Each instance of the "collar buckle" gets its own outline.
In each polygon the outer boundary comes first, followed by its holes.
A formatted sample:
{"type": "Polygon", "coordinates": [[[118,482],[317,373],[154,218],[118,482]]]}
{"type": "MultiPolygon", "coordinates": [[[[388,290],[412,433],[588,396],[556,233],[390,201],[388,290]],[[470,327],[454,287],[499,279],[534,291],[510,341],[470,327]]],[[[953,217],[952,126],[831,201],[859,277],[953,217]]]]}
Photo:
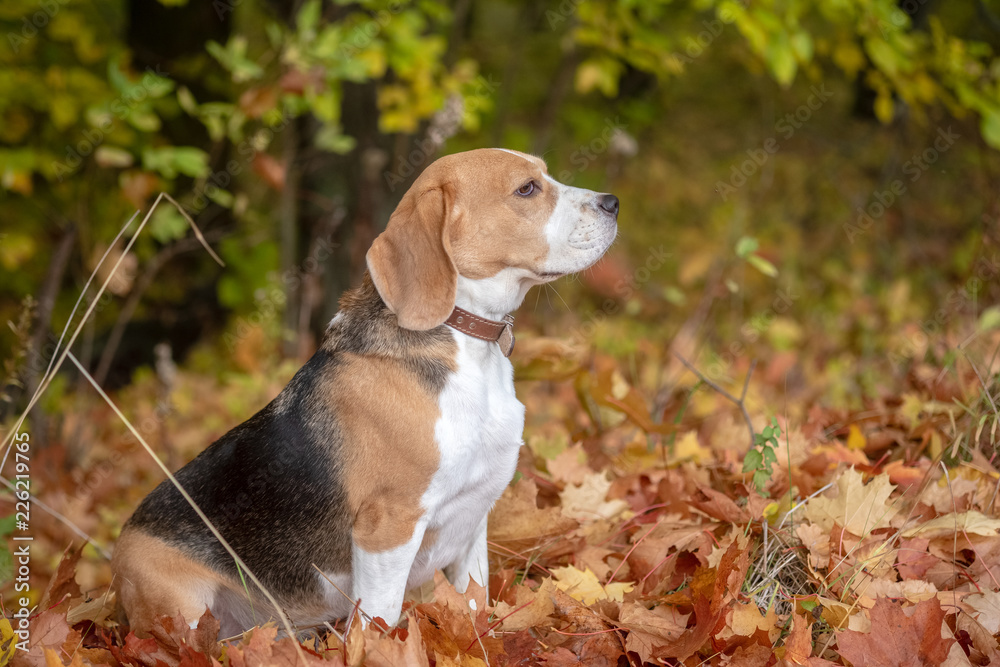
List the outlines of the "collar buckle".
{"type": "Polygon", "coordinates": [[[444,324],[466,335],[489,342],[495,342],[504,356],[509,358],[514,348],[515,340],[513,329],[514,317],[508,314],[499,322],[479,317],[456,306],[451,314],[444,324]]]}

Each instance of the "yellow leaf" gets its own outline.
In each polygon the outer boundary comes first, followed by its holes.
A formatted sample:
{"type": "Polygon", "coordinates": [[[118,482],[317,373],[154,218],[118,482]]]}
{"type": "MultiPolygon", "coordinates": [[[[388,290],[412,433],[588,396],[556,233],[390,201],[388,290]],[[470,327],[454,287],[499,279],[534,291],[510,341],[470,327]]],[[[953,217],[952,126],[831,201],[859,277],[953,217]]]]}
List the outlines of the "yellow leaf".
{"type": "Polygon", "coordinates": [[[856,451],[864,450],[866,446],[867,442],[865,435],[861,431],[859,427],[855,424],[851,424],[849,428],[849,433],[847,441],[847,446],[849,450],[856,451]]]}
{"type": "Polygon", "coordinates": [[[700,445],[695,431],[689,431],[680,437],[675,445],[674,456],[674,460],[690,460],[697,464],[704,464],[710,462],[713,458],[711,450],[700,445]]]}
{"type": "Polygon", "coordinates": [[[36,249],[36,242],[32,237],[24,234],[13,233],[4,235],[0,240],[0,265],[10,271],[14,271],[34,256],[36,249]]]}
{"type": "Polygon", "coordinates": [[[971,534],[989,537],[1000,535],[1000,520],[989,518],[977,511],[969,511],[958,514],[953,513],[935,518],[903,533],[903,537],[921,537],[929,539],[941,537],[947,537],[959,533],[971,534]]]}
{"type": "Polygon", "coordinates": [[[923,411],[923,402],[919,397],[914,394],[902,394],[903,402],[898,412],[906,419],[908,426],[912,429],[918,422],[920,413],[923,411]]]}
{"type": "Polygon", "coordinates": [[[814,498],[807,502],[804,512],[806,518],[819,526],[825,531],[830,531],[835,523],[857,536],[864,537],[872,530],[889,526],[889,522],[896,513],[896,509],[889,504],[888,499],[895,487],[889,481],[888,475],[884,474],[879,475],[866,485],[861,474],[852,467],[844,471],[835,482],[839,492],[836,498],[822,496],[814,498]]]}
{"type": "Polygon", "coordinates": [[[0,617],[0,665],[6,665],[11,659],[16,649],[16,644],[14,631],[9,620],[5,617],[0,617]]]}
{"type": "Polygon", "coordinates": [[[552,572],[556,579],[555,586],[577,600],[588,606],[599,600],[610,600],[622,603],[624,594],[631,591],[635,586],[630,583],[614,583],[602,586],[593,572],[587,567],[583,572],[572,566],[552,568],[552,572]]]}
{"type": "Polygon", "coordinates": [[[874,111],[878,120],[884,124],[890,123],[894,114],[894,103],[892,98],[888,91],[880,91],[876,98],[874,105],[874,111]]]}
{"type": "Polygon", "coordinates": [[[777,616],[773,608],[768,610],[766,615],[762,615],[756,604],[752,602],[744,604],[737,602],[732,609],[726,629],[718,636],[725,639],[733,635],[745,637],[750,637],[760,630],[767,632],[769,638],[773,643],[780,635],[781,630],[777,626],[777,616]]]}

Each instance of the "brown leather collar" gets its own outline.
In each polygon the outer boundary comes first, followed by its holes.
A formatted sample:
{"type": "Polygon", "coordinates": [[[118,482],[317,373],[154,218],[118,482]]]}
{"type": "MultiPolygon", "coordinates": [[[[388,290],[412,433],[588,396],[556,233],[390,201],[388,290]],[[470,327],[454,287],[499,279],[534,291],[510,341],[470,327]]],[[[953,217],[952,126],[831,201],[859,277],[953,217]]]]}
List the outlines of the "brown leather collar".
{"type": "Polygon", "coordinates": [[[503,321],[498,322],[482,318],[456,306],[445,323],[454,329],[472,337],[482,340],[496,342],[505,357],[509,357],[513,350],[515,341],[512,329],[514,318],[510,315],[504,316],[503,321]]]}

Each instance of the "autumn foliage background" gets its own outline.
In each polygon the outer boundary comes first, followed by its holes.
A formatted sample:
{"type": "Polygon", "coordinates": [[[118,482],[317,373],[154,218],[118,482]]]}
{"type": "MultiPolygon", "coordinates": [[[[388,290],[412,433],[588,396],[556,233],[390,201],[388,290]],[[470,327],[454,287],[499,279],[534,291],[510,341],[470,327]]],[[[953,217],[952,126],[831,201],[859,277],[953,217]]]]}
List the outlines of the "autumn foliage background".
{"type": "Polygon", "coordinates": [[[18,529],[13,490],[0,490],[1,665],[259,665],[297,662],[361,665],[1000,665],[1000,530],[997,459],[1000,328],[1000,3],[867,0],[522,1],[10,0],[0,7],[0,360],[3,478],[14,479],[13,434],[30,437],[30,528],[18,529]],[[594,269],[531,293],[517,316],[516,379],[528,416],[518,474],[490,516],[490,586],[459,595],[443,579],[413,594],[404,620],[394,629],[337,625],[303,630],[295,642],[271,623],[238,638],[218,638],[211,618],[190,632],[180,619],[165,619],[155,638],[139,639],[115,622],[108,558],[124,520],[164,475],[132,433],[69,358],[49,374],[72,335],[72,354],[169,468],[175,469],[274,397],[315,347],[342,291],[361,278],[364,252],[420,169],[442,153],[494,145],[538,153],[558,180],[620,196],[620,239],[594,269]],[[17,651],[16,541],[30,533],[30,651],[17,651]],[[161,192],[189,214],[220,261],[208,254],[184,216],[161,192]]]}

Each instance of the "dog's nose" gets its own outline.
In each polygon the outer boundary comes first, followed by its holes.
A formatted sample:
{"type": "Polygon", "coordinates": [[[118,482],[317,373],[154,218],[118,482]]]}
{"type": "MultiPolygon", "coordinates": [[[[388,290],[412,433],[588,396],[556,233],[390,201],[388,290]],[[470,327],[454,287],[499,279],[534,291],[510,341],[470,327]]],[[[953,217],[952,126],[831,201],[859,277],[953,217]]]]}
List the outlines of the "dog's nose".
{"type": "Polygon", "coordinates": [[[600,195],[599,202],[600,208],[613,215],[617,216],[619,209],[619,199],[614,195],[608,194],[600,195]]]}

